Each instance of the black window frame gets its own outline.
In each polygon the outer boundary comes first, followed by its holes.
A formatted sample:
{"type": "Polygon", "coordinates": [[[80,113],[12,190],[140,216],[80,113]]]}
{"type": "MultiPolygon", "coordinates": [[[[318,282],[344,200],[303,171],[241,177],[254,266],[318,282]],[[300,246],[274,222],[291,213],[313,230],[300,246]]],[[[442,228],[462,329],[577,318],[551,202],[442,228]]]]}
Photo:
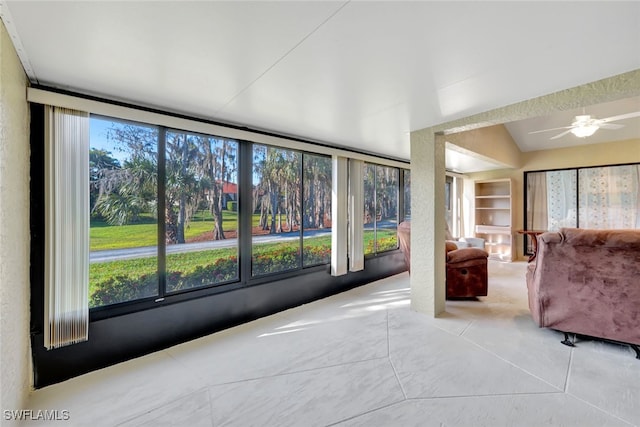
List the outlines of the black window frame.
{"type": "MultiPolygon", "coordinates": [[[[640,165],[640,162],[630,162],[632,163],[609,164],[586,166],[576,166],[572,167],[548,169],[524,171],[523,176],[523,222],[524,230],[528,229],[527,219],[528,203],[527,204],[528,196],[528,175],[534,173],[552,172],[561,171],[575,171],[576,175],[576,187],[579,191],[580,186],[580,170],[601,168],[608,167],[629,166],[640,165]]],[[[530,250],[532,247],[529,234],[524,236],[523,243],[523,253],[526,255],[531,255],[534,253],[530,250]]],[[[580,201],[579,196],[580,192],[576,190],[576,228],[580,228],[580,216],[579,212],[580,208],[580,201]]]]}
{"type": "Polygon", "coordinates": [[[304,226],[300,225],[299,236],[300,260],[296,268],[260,275],[252,275],[251,267],[252,257],[252,224],[253,146],[258,145],[297,152],[300,156],[299,166],[301,193],[304,189],[304,159],[306,155],[319,157],[330,158],[328,155],[240,139],[234,139],[177,128],[150,124],[134,120],[123,119],[93,113],[89,116],[121,123],[127,123],[154,128],[158,130],[157,150],[158,158],[157,201],[158,205],[158,255],[158,294],[154,296],[90,308],[90,322],[156,307],[160,304],[170,304],[210,295],[263,284],[299,275],[301,271],[329,271],[329,262],[304,266],[304,226]],[[237,143],[238,160],[237,164],[238,194],[238,228],[237,233],[238,275],[236,279],[183,290],[167,291],[166,268],[167,246],[165,241],[166,225],[166,132],[184,133],[231,140],[237,143]]]}

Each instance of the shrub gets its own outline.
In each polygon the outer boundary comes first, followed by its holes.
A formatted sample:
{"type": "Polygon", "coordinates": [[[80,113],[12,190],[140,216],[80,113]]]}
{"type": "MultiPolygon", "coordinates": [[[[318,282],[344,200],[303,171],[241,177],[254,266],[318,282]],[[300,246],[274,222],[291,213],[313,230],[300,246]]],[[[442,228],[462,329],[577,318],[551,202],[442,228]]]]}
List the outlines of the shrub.
{"type": "MultiPolygon", "coordinates": [[[[153,267],[154,259],[144,260],[128,260],[115,263],[96,264],[92,267],[101,269],[92,281],[89,307],[98,307],[156,296],[158,289],[158,273],[148,273],[153,267]],[[110,275],[111,271],[116,275],[110,275]]],[[[231,281],[238,277],[238,259],[236,255],[229,256],[229,252],[215,252],[211,251],[194,254],[186,254],[174,255],[180,262],[173,263],[174,268],[180,266],[181,271],[171,270],[166,274],[167,293],[231,281]]],[[[297,269],[300,265],[301,257],[299,245],[277,244],[275,245],[265,245],[254,248],[252,271],[254,275],[262,275],[297,269]]],[[[304,266],[330,263],[331,247],[324,242],[317,242],[304,245],[303,260],[304,266]]]]}
{"type": "Polygon", "coordinates": [[[310,246],[308,245],[304,247],[303,253],[304,255],[303,262],[305,266],[307,266],[330,263],[331,257],[331,246],[310,246]]]}
{"type": "Polygon", "coordinates": [[[95,285],[93,291],[90,296],[89,307],[95,307],[119,303],[137,299],[150,297],[157,295],[158,287],[158,279],[157,274],[146,274],[136,277],[118,275],[95,285]]]}
{"type": "Polygon", "coordinates": [[[199,265],[191,272],[186,273],[182,272],[169,272],[167,275],[167,291],[170,292],[187,289],[200,287],[232,280],[237,277],[237,257],[231,257],[229,258],[221,258],[217,260],[212,264],[204,265],[206,266],[199,265]]]}
{"type": "MultiPolygon", "coordinates": [[[[97,307],[150,297],[157,295],[158,285],[158,274],[144,274],[139,276],[133,275],[119,275],[97,283],[93,286],[93,290],[90,296],[90,307],[97,307]]],[[[237,277],[237,256],[227,258],[221,258],[210,264],[196,266],[194,270],[189,272],[171,271],[167,273],[167,291],[171,292],[214,284],[232,280],[237,277]]]]}

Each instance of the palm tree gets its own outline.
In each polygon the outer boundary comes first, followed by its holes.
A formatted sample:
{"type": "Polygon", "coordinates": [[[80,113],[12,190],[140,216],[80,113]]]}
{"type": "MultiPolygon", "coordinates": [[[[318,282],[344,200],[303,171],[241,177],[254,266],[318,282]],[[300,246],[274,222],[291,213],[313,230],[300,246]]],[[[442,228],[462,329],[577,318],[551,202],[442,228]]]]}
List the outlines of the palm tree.
{"type": "Polygon", "coordinates": [[[138,220],[140,214],[144,212],[155,213],[157,178],[157,166],[154,160],[143,157],[136,157],[130,160],[125,161],[123,167],[119,169],[104,169],[100,171],[98,180],[99,194],[95,206],[96,211],[101,214],[110,225],[124,225],[138,220]]]}
{"type": "Polygon", "coordinates": [[[113,145],[114,149],[129,153],[129,158],[118,168],[115,161],[106,159],[98,150],[95,155],[92,172],[97,193],[94,208],[110,225],[123,225],[138,220],[140,214],[147,212],[155,215],[157,194],[157,128],[126,124],[114,123],[107,133],[107,138],[113,145]]]}
{"type": "Polygon", "coordinates": [[[236,160],[237,146],[236,142],[222,138],[206,137],[202,137],[199,144],[200,152],[199,172],[205,183],[209,195],[208,200],[210,211],[214,220],[213,235],[213,240],[218,240],[225,239],[223,227],[223,211],[226,207],[226,196],[224,192],[225,184],[230,182],[237,172],[236,160]]]}
{"type": "Polygon", "coordinates": [[[185,133],[167,133],[166,144],[166,169],[165,188],[166,212],[165,222],[166,226],[166,243],[171,244],[180,244],[185,243],[185,228],[192,215],[194,206],[197,206],[198,199],[197,187],[198,183],[194,171],[197,159],[198,149],[194,137],[185,133]]]}
{"type": "Polygon", "coordinates": [[[90,186],[90,212],[94,212],[96,203],[100,194],[100,179],[106,171],[112,170],[116,170],[121,168],[120,162],[116,158],[112,157],[112,153],[105,150],[92,148],[89,152],[89,164],[90,186]]]}

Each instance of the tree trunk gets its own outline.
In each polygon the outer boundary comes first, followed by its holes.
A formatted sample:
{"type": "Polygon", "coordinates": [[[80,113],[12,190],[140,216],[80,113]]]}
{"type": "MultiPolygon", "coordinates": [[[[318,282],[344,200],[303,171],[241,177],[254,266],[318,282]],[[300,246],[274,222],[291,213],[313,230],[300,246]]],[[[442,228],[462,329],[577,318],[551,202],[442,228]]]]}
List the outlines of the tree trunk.
{"type": "Polygon", "coordinates": [[[277,195],[270,191],[269,195],[271,204],[271,223],[270,234],[275,234],[276,232],[276,214],[278,210],[278,206],[277,195]]]}
{"type": "Polygon", "coordinates": [[[186,198],[184,194],[180,195],[179,209],[176,227],[176,243],[181,244],[185,243],[185,233],[186,211],[186,198]]]}
{"type": "Polygon", "coordinates": [[[166,244],[177,244],[177,229],[175,213],[174,212],[168,200],[166,210],[165,240],[166,244]]]}
{"type": "Polygon", "coordinates": [[[317,227],[320,228],[324,228],[324,195],[325,191],[324,190],[324,186],[320,186],[318,198],[315,203],[316,203],[317,213],[317,227]]]}
{"type": "MultiPolygon", "coordinates": [[[[226,141],[224,142],[220,160],[220,178],[218,183],[214,181],[213,185],[215,189],[212,206],[213,210],[212,214],[214,221],[213,240],[221,240],[225,239],[223,228],[223,214],[222,214],[225,195],[224,196],[225,173],[226,141]]],[[[218,164],[215,159],[216,165],[218,164]]]]}

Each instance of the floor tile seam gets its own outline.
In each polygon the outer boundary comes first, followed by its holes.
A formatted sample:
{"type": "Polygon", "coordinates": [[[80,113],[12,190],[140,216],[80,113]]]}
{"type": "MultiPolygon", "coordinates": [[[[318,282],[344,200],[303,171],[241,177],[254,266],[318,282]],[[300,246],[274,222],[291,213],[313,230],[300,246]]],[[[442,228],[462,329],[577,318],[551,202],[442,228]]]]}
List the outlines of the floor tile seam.
{"type": "Polygon", "coordinates": [[[352,361],[339,363],[311,368],[290,371],[267,375],[241,379],[237,380],[218,383],[208,383],[204,386],[209,388],[214,387],[237,384],[245,382],[258,381],[258,380],[274,378],[322,370],[345,366],[379,360],[388,360],[388,356],[382,356],[378,357],[374,357],[352,361]]]}
{"type": "Polygon", "coordinates": [[[581,402],[608,416],[612,417],[629,425],[629,426],[633,426],[637,427],[638,425],[623,418],[618,415],[612,413],[603,408],[576,395],[568,391],[563,393],[581,402]]]}
{"type": "Polygon", "coordinates": [[[456,335],[462,338],[466,332],[470,329],[470,327],[476,323],[476,320],[470,320],[466,326],[456,335]]]}
{"type": "Polygon", "coordinates": [[[488,349],[476,342],[467,337],[461,336],[461,338],[470,343],[474,345],[481,350],[489,354],[506,363],[528,375],[552,387],[560,392],[565,392],[564,387],[562,390],[553,384],[535,374],[520,366],[516,363],[507,359],[488,349]]]}
{"type": "Polygon", "coordinates": [[[159,352],[166,354],[169,358],[181,367],[193,377],[197,381],[201,382],[203,387],[207,387],[209,384],[205,381],[204,381],[198,376],[196,371],[192,368],[191,364],[186,363],[172,355],[171,352],[166,349],[164,350],[160,350],[159,352]]]}
{"type": "Polygon", "coordinates": [[[573,361],[575,353],[574,350],[576,349],[572,347],[571,349],[570,347],[570,356],[567,369],[567,373],[565,379],[564,392],[567,393],[569,388],[570,383],[571,371],[573,367],[573,361]]]}
{"type": "Polygon", "coordinates": [[[215,427],[215,419],[216,413],[214,409],[213,398],[212,400],[211,392],[211,388],[209,385],[206,389],[208,402],[209,404],[210,414],[211,420],[210,418],[211,423],[211,427],[215,427]]]}
{"type": "Polygon", "coordinates": [[[398,405],[406,401],[408,399],[404,399],[393,402],[362,412],[358,414],[353,415],[338,421],[331,423],[326,426],[329,427],[335,426],[345,422],[353,420],[366,415],[398,405]]]}
{"type": "Polygon", "coordinates": [[[391,358],[392,357],[388,357],[388,361],[392,368],[394,375],[402,393],[405,400],[407,399],[407,394],[400,379],[399,375],[395,366],[391,358]]]}
{"type": "Polygon", "coordinates": [[[207,393],[207,399],[210,404],[211,402],[210,395],[208,386],[204,385],[204,386],[198,389],[172,398],[151,408],[142,411],[137,413],[131,414],[121,421],[116,424],[116,426],[120,426],[144,415],[149,414],[156,411],[166,407],[170,404],[175,402],[178,400],[189,397],[189,396],[193,396],[204,391],[207,393]]]}
{"type": "Polygon", "coordinates": [[[565,394],[561,391],[541,391],[539,392],[523,392],[501,393],[475,394],[468,394],[452,395],[442,396],[420,397],[407,397],[406,400],[409,401],[416,401],[439,400],[455,399],[464,398],[489,398],[500,397],[519,396],[517,397],[528,396],[535,397],[547,395],[558,395],[565,394]]]}
{"type": "Polygon", "coordinates": [[[393,362],[391,355],[390,327],[389,312],[389,308],[387,308],[387,359],[389,363],[392,368],[394,375],[405,400],[407,399],[407,395],[405,390],[401,381],[395,365],[393,362]]]}
{"type": "Polygon", "coordinates": [[[386,316],[386,332],[387,352],[387,358],[390,358],[391,351],[390,334],[390,323],[389,308],[385,308],[386,316]]]}
{"type": "Polygon", "coordinates": [[[387,313],[387,359],[392,368],[394,375],[402,393],[405,400],[407,399],[407,395],[405,390],[399,377],[399,375],[391,357],[390,325],[389,314],[389,307],[386,311],[387,313]]]}

